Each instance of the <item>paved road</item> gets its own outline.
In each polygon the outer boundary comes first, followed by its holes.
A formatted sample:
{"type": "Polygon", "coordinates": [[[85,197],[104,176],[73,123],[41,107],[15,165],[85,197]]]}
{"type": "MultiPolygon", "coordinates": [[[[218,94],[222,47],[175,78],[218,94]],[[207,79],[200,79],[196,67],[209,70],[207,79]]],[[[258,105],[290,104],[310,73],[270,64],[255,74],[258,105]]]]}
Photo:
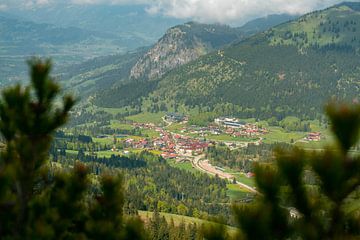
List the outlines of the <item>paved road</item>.
{"type": "MultiPolygon", "coordinates": [[[[208,160],[200,160],[202,159],[206,156],[204,155],[200,155],[193,158],[193,163],[192,161],[193,166],[200,170],[201,171],[211,175],[217,175],[220,177],[218,178],[226,179],[232,181],[234,178],[234,176],[228,173],[218,170],[214,167],[213,167],[208,164],[208,160]]],[[[238,181],[236,181],[236,184],[254,193],[259,193],[256,189],[250,186],[245,184],[238,181]]]]}

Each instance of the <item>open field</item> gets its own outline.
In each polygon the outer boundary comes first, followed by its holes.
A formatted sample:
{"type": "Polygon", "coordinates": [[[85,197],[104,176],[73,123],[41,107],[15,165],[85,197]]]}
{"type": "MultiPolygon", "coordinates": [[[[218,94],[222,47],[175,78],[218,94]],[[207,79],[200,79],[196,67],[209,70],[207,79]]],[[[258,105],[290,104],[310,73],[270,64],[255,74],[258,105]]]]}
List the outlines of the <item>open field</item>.
{"type": "Polygon", "coordinates": [[[173,123],[167,127],[166,128],[168,131],[173,132],[179,133],[184,126],[185,128],[185,125],[180,123],[173,123]]]}
{"type": "Polygon", "coordinates": [[[115,129],[126,130],[130,130],[135,129],[133,128],[135,127],[130,124],[125,124],[115,120],[111,120],[110,125],[111,128],[115,129]]]}
{"type": "Polygon", "coordinates": [[[191,172],[195,174],[199,174],[201,172],[197,170],[197,169],[193,167],[191,163],[187,161],[187,162],[180,163],[176,163],[175,160],[168,160],[169,165],[173,167],[177,168],[191,172]]]}
{"type": "Polygon", "coordinates": [[[260,139],[256,138],[252,138],[240,137],[234,137],[227,134],[221,134],[219,135],[210,135],[206,136],[207,139],[217,141],[222,141],[239,142],[255,142],[260,139]]]}
{"type": "Polygon", "coordinates": [[[230,199],[234,201],[237,200],[246,198],[252,195],[254,195],[246,189],[243,188],[237,184],[227,184],[227,189],[228,187],[227,194],[230,198],[230,199]]]}
{"type": "MultiPolygon", "coordinates": [[[[196,223],[199,227],[200,226],[204,224],[214,224],[214,222],[209,221],[196,218],[192,217],[184,216],[175,214],[165,213],[160,212],[160,216],[164,216],[167,221],[170,222],[172,218],[175,225],[179,226],[178,225],[183,222],[187,225],[196,223]]],[[[142,220],[146,222],[148,219],[152,217],[153,213],[154,212],[144,211],[138,211],[139,215],[142,220]]],[[[237,233],[238,229],[234,227],[227,226],[227,229],[230,235],[234,235],[237,233]]]]}
{"type": "Polygon", "coordinates": [[[255,178],[249,178],[243,174],[241,173],[237,173],[231,172],[231,174],[235,176],[237,181],[238,181],[242,183],[252,187],[256,187],[255,178]]]}
{"type": "Polygon", "coordinates": [[[264,139],[263,140],[264,143],[270,143],[268,144],[280,142],[291,143],[292,139],[295,143],[295,141],[300,140],[307,136],[307,133],[303,132],[288,132],[283,129],[284,128],[278,127],[269,127],[269,133],[263,136],[264,139]]]}
{"type": "Polygon", "coordinates": [[[141,131],[142,135],[146,136],[150,138],[155,138],[160,137],[160,133],[155,131],[156,130],[150,129],[141,129],[141,131]]]}
{"type": "Polygon", "coordinates": [[[157,124],[162,123],[162,118],[165,114],[164,112],[154,113],[145,112],[139,114],[127,117],[125,118],[131,120],[135,122],[142,123],[152,123],[157,124]]]}

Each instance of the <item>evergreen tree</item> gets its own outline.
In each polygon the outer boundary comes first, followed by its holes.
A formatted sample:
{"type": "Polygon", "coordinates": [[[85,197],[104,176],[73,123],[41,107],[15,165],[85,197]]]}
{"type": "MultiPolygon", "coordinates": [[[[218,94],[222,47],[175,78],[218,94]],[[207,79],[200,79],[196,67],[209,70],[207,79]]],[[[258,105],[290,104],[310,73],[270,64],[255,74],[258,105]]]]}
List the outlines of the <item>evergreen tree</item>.
{"type": "Polygon", "coordinates": [[[350,151],[359,140],[360,116],[360,106],[332,105],[327,107],[327,113],[331,122],[333,132],[337,140],[337,144],[322,151],[315,152],[310,154],[300,149],[295,149],[287,151],[277,150],[276,166],[256,166],[256,180],[258,188],[261,194],[257,203],[252,206],[235,206],[235,215],[240,225],[245,239],[358,239],[360,235],[360,211],[347,211],[348,207],[359,202],[360,180],[360,158],[350,151]],[[284,202],[280,197],[285,190],[289,195],[290,202],[284,202]],[[313,179],[312,183],[305,179],[313,179]]]}
{"type": "Polygon", "coordinates": [[[125,220],[122,214],[123,194],[121,186],[121,178],[105,176],[101,179],[101,193],[94,198],[89,198],[88,190],[90,185],[87,167],[77,164],[71,173],[54,173],[49,170],[48,155],[53,136],[58,128],[65,124],[69,117],[69,113],[75,102],[71,96],[65,96],[60,104],[55,104],[55,100],[60,92],[60,88],[49,75],[52,66],[49,61],[44,62],[38,59],[34,59],[29,62],[31,79],[31,84],[25,88],[18,84],[3,91],[0,103],[0,131],[5,141],[6,147],[1,153],[0,164],[0,235],[2,239],[141,239],[145,237],[138,220],[125,220]]]}

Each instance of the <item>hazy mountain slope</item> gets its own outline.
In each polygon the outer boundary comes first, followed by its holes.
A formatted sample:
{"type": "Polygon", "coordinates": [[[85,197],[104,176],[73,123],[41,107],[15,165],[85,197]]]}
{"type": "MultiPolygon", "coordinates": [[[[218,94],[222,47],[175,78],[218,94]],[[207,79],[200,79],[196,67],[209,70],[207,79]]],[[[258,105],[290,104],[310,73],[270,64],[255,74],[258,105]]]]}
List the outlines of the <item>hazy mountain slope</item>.
{"type": "Polygon", "coordinates": [[[42,56],[51,57],[57,66],[79,62],[99,56],[112,54],[125,50],[120,48],[125,44],[116,35],[108,33],[103,33],[71,27],[58,27],[48,24],[42,24],[10,18],[0,16],[0,63],[1,61],[0,69],[2,73],[1,76],[0,84],[5,85],[10,82],[23,79],[27,74],[27,68],[25,62],[30,56],[42,56]]]}
{"type": "MultiPolygon", "coordinates": [[[[360,14],[357,10],[358,4],[353,3],[350,8],[348,4],[341,4],[325,10],[308,14],[294,21],[283,24],[231,46],[222,51],[216,51],[175,69],[166,74],[159,80],[154,80],[156,87],[148,99],[156,99],[157,103],[185,104],[190,107],[198,105],[207,106],[209,110],[249,116],[255,116],[263,118],[273,116],[281,117],[290,114],[313,117],[322,111],[323,103],[333,97],[350,100],[356,99],[359,95],[360,58],[358,52],[360,45],[360,14]]],[[[103,99],[98,103],[106,103],[103,99]]]]}
{"type": "Polygon", "coordinates": [[[297,16],[286,14],[273,14],[262,18],[258,18],[254,20],[250,21],[244,25],[238,28],[240,29],[238,30],[246,34],[252,34],[265,31],[272,27],[286,22],[292,20],[293,20],[300,16],[297,16]]]}
{"type": "Polygon", "coordinates": [[[73,92],[78,96],[84,98],[91,94],[105,90],[108,90],[129,80],[130,70],[147,49],[145,48],[136,51],[127,53],[95,58],[88,61],[59,69],[57,73],[58,78],[61,79],[62,83],[67,91],[73,92]]]}
{"type": "Polygon", "coordinates": [[[187,20],[181,20],[169,17],[164,17],[150,14],[146,12],[146,6],[142,5],[121,5],[77,4],[65,3],[61,1],[54,1],[49,5],[31,9],[14,8],[7,11],[20,18],[39,23],[49,23],[57,26],[70,27],[76,27],[104,33],[116,34],[119,39],[127,43],[121,47],[125,47],[129,50],[144,46],[150,45],[157,41],[167,29],[175,25],[182,23],[187,20]]]}

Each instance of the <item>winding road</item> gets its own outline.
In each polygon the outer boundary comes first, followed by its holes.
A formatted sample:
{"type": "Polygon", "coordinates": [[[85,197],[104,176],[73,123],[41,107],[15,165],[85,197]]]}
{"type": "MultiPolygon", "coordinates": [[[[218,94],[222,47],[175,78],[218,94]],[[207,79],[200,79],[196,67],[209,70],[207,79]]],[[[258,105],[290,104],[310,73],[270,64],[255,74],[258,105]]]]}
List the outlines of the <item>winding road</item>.
{"type": "MultiPolygon", "coordinates": [[[[230,180],[228,181],[232,181],[235,177],[233,175],[229,174],[217,169],[213,166],[208,163],[208,160],[200,160],[205,158],[205,154],[194,157],[192,163],[194,167],[201,171],[214,176],[216,175],[220,178],[230,180]]],[[[253,193],[259,194],[257,193],[259,193],[255,188],[245,184],[238,181],[236,181],[236,185],[237,184],[243,188],[244,188],[253,193]]]]}

